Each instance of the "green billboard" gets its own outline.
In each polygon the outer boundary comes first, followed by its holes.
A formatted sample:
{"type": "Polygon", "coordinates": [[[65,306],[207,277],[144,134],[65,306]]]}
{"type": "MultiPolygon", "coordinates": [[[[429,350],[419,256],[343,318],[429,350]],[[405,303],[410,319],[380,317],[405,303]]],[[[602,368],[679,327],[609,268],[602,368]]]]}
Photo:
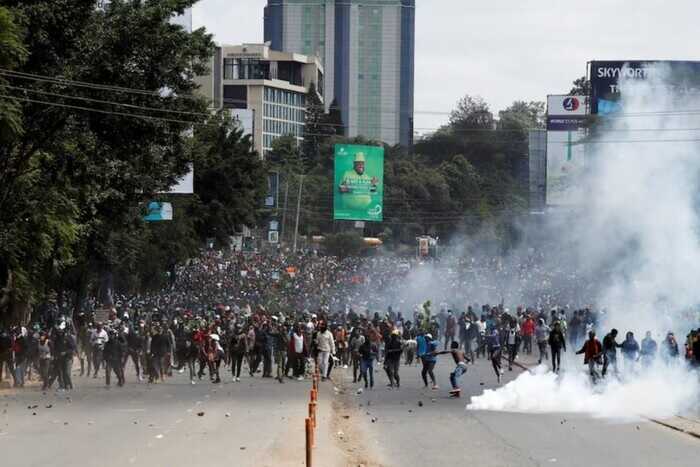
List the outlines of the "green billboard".
{"type": "Polygon", "coordinates": [[[383,147],[354,145],[335,145],[334,200],[334,220],[383,221],[383,190],[384,151],[383,147]]]}

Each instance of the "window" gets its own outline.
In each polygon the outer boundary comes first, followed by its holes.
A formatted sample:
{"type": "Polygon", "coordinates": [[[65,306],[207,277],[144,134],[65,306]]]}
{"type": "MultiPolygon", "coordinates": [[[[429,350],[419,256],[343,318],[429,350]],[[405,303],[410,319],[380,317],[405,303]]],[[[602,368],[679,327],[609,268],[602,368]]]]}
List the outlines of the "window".
{"type": "Polygon", "coordinates": [[[224,79],[229,80],[238,78],[238,69],[234,58],[224,58],[223,62],[224,62],[223,66],[224,70],[224,79]]]}

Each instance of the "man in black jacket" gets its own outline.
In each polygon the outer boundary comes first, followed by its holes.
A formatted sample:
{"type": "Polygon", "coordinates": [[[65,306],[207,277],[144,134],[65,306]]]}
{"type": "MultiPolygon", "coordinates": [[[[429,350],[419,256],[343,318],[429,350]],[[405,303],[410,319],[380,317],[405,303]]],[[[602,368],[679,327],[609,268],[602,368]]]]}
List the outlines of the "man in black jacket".
{"type": "Polygon", "coordinates": [[[65,322],[61,322],[56,328],[53,338],[53,345],[54,371],[50,379],[48,386],[52,386],[54,380],[58,377],[59,381],[60,389],[65,390],[73,389],[71,377],[71,368],[74,355],[77,350],[76,340],[72,334],[67,330],[65,322]]]}
{"type": "Polygon", "coordinates": [[[561,353],[562,349],[566,352],[566,344],[564,335],[561,329],[561,324],[559,321],[555,321],[552,329],[549,334],[548,341],[551,350],[552,370],[555,374],[559,372],[561,363],[561,353]]]}
{"type": "Polygon", "coordinates": [[[385,355],[384,368],[389,379],[389,387],[393,387],[400,388],[400,380],[399,371],[400,363],[403,347],[398,330],[394,329],[391,333],[389,338],[385,346],[385,355]]]}
{"type": "Polygon", "coordinates": [[[617,375],[618,372],[616,356],[617,358],[617,348],[622,346],[615,341],[618,332],[616,329],[612,329],[610,333],[605,336],[602,343],[603,349],[603,357],[604,359],[603,364],[602,377],[606,375],[608,367],[612,364],[613,372],[617,375]]]}
{"type": "Polygon", "coordinates": [[[110,382],[111,372],[114,371],[118,381],[118,386],[122,387],[125,383],[123,361],[124,363],[124,356],[127,352],[127,343],[123,334],[119,333],[114,330],[109,330],[109,339],[105,345],[104,352],[104,358],[106,366],[105,376],[106,378],[106,386],[110,386],[110,382]]]}
{"type": "Polygon", "coordinates": [[[0,383],[3,379],[3,368],[5,373],[11,375],[14,379],[14,369],[12,355],[12,340],[10,334],[4,329],[0,329],[0,383]]]}

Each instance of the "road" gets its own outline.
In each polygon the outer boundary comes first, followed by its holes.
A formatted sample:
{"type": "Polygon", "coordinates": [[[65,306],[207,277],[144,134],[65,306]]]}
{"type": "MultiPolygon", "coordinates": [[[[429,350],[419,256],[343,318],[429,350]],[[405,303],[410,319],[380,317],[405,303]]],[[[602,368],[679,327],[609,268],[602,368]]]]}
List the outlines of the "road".
{"type": "MultiPolygon", "coordinates": [[[[304,419],[307,414],[310,382],[287,381],[284,385],[270,379],[242,377],[241,383],[231,383],[228,376],[224,384],[216,385],[206,382],[192,386],[184,375],[176,375],[162,384],[151,385],[135,383],[135,376],[129,375],[126,387],[106,389],[103,380],[74,377],[75,390],[67,394],[50,392],[45,395],[35,387],[18,391],[0,390],[0,457],[2,465],[17,467],[75,466],[102,467],[132,466],[155,467],[198,466],[301,466],[304,459],[304,419]]],[[[337,460],[326,465],[345,465],[342,452],[336,450],[330,441],[317,454],[337,460]]],[[[329,399],[320,414],[321,422],[330,418],[331,403],[329,399]]],[[[333,395],[332,391],[323,395],[321,402],[333,395]]]]}
{"type": "MultiPolygon", "coordinates": [[[[484,359],[471,366],[462,380],[462,399],[448,399],[449,382],[448,376],[454,365],[446,359],[439,363],[435,371],[442,389],[435,391],[422,389],[418,368],[401,367],[402,386],[400,390],[386,390],[386,377],[379,377],[380,384],[373,390],[357,395],[350,378],[345,377],[343,401],[336,406],[341,413],[336,429],[343,432],[341,443],[363,453],[355,455],[355,462],[367,465],[396,466],[429,465],[433,466],[464,465],[495,466],[619,466],[624,465],[647,466],[687,466],[696,464],[700,450],[700,440],[650,422],[617,422],[570,414],[531,414],[464,410],[470,396],[481,394],[484,389],[497,387],[494,374],[484,359]]],[[[504,384],[516,377],[518,372],[509,373],[506,369],[504,384]]]]}
{"type": "MultiPolygon", "coordinates": [[[[33,387],[19,391],[0,390],[0,455],[5,466],[127,466],[170,467],[203,465],[214,466],[302,466],[304,457],[303,421],[306,416],[310,382],[288,381],[282,385],[273,380],[244,377],[241,383],[212,384],[207,381],[192,386],[184,375],[176,375],[161,385],[136,384],[132,374],[126,387],[106,389],[102,380],[75,377],[76,390],[68,394],[44,393],[33,387]]],[[[336,370],[333,382],[321,383],[315,467],[447,465],[514,466],[548,465],[571,466],[689,466],[697,462],[700,440],[651,423],[616,423],[580,415],[550,414],[546,415],[465,411],[470,396],[496,386],[494,374],[482,359],[462,379],[464,396],[457,400],[447,398],[449,362],[443,360],[435,370],[442,387],[439,391],[422,390],[417,367],[401,367],[402,389],[386,390],[383,372],[377,372],[377,388],[358,395],[347,371],[336,370]]],[[[504,383],[518,375],[506,372],[504,383]]]]}

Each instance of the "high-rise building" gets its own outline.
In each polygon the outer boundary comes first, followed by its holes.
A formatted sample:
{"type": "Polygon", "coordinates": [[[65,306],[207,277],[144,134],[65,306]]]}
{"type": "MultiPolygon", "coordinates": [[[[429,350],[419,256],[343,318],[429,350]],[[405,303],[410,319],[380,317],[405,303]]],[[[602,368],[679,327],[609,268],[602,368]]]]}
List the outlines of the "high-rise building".
{"type": "Polygon", "coordinates": [[[319,56],[326,71],[325,104],[327,108],[335,101],[341,110],[345,134],[350,137],[359,135],[393,144],[412,145],[414,101],[415,0],[268,0],[264,16],[265,41],[270,42],[273,49],[319,56]]]}
{"type": "Polygon", "coordinates": [[[303,141],[307,95],[313,85],[322,98],[324,83],[323,67],[317,57],[272,50],[267,44],[218,45],[210,62],[210,75],[198,76],[196,80],[200,86],[198,92],[209,100],[213,109],[228,109],[244,128],[252,127],[254,147],[262,157],[272,148],[272,143],[277,137],[290,135],[295,137],[298,143],[303,141]]]}

